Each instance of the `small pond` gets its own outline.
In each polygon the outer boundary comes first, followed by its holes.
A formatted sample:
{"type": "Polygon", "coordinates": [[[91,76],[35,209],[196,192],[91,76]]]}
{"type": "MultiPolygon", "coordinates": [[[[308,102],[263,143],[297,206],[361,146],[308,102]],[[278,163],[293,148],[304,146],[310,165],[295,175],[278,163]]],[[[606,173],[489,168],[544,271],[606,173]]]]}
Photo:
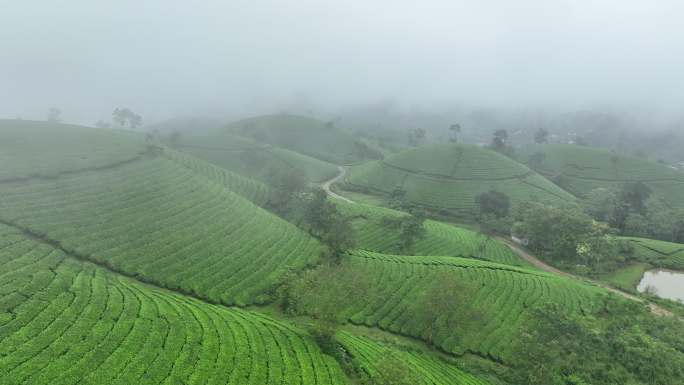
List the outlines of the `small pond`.
{"type": "Polygon", "coordinates": [[[684,272],[680,272],[668,270],[657,269],[645,272],[637,288],[638,292],[650,291],[660,297],[684,302],[684,272]]]}

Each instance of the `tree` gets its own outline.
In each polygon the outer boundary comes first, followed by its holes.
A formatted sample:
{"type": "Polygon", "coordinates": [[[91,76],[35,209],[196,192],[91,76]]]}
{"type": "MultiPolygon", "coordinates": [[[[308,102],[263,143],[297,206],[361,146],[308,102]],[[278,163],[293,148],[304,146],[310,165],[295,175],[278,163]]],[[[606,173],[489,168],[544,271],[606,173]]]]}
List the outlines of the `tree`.
{"type": "Polygon", "coordinates": [[[134,112],[127,108],[117,108],[112,112],[114,122],[118,124],[122,127],[126,127],[126,123],[132,129],[136,128],[142,124],[142,117],[134,112]]]}
{"type": "Polygon", "coordinates": [[[413,247],[416,241],[424,238],[426,234],[426,230],[424,226],[426,215],[423,210],[416,209],[412,209],[408,215],[404,215],[397,217],[385,217],[382,222],[385,227],[394,230],[398,230],[399,234],[398,251],[403,254],[409,254],[413,251],[413,247]]]}
{"type": "Polygon", "coordinates": [[[349,218],[345,217],[337,210],[337,206],[327,199],[327,193],[323,190],[319,188],[314,188],[304,197],[303,202],[304,209],[302,220],[304,225],[311,234],[319,238],[330,250],[330,258],[333,263],[340,263],[344,257],[344,253],[355,246],[354,232],[349,218]]]}
{"type": "Polygon", "coordinates": [[[515,214],[515,222],[512,232],[520,238],[526,238],[529,242],[528,246],[543,257],[560,262],[575,264],[579,263],[596,266],[607,260],[615,257],[616,246],[608,237],[609,229],[607,225],[596,222],[589,216],[577,208],[573,207],[554,207],[535,202],[525,202],[520,206],[515,214]]]}
{"type": "Polygon", "coordinates": [[[503,149],[507,146],[508,134],[507,130],[503,129],[499,129],[494,132],[492,140],[491,147],[492,148],[498,151],[503,149]]]}
{"type": "Polygon", "coordinates": [[[48,122],[57,123],[61,122],[61,110],[57,108],[53,107],[48,110],[47,119],[48,122]]]}
{"type": "Polygon", "coordinates": [[[426,139],[427,133],[425,129],[421,128],[410,129],[408,135],[408,139],[409,145],[416,147],[424,143],[425,139],[426,139]]]}
{"type": "Polygon", "coordinates": [[[345,321],[345,310],[361,301],[362,296],[366,301],[372,295],[369,277],[365,270],[354,268],[350,263],[334,264],[324,263],[314,268],[306,270],[298,275],[291,275],[285,279],[282,287],[278,290],[279,304],[285,312],[294,315],[310,315],[312,320],[307,327],[317,343],[325,353],[336,356],[338,351],[338,345],[335,340],[335,334],[340,324],[345,321]]]}
{"type": "Polygon", "coordinates": [[[529,166],[533,169],[540,169],[542,166],[546,158],[546,154],[544,152],[538,151],[531,155],[528,161],[529,166]]]}
{"type": "Polygon", "coordinates": [[[479,194],[475,199],[476,203],[479,207],[479,211],[480,215],[485,215],[490,214],[500,218],[508,215],[510,207],[510,198],[504,193],[492,190],[479,194]]]}
{"type": "Polygon", "coordinates": [[[452,335],[456,329],[466,332],[477,324],[482,317],[481,313],[470,304],[469,300],[475,296],[475,290],[470,286],[465,284],[454,275],[447,272],[437,272],[430,276],[428,286],[414,303],[415,308],[412,313],[420,324],[425,325],[426,334],[422,336],[430,343],[434,342],[439,333],[447,333],[452,335]]]}
{"type": "Polygon", "coordinates": [[[540,144],[547,143],[548,141],[549,131],[544,128],[540,128],[535,132],[534,139],[535,143],[540,144]]]}
{"type": "Polygon", "coordinates": [[[457,134],[461,132],[461,128],[460,124],[456,123],[449,126],[450,133],[450,142],[454,142],[454,143],[458,141],[457,134]]]}
{"type": "Polygon", "coordinates": [[[95,123],[95,127],[100,128],[106,129],[111,128],[111,124],[110,123],[103,120],[99,120],[95,123]]]}
{"type": "Polygon", "coordinates": [[[269,173],[269,185],[271,186],[267,203],[270,208],[281,216],[286,215],[292,208],[291,206],[295,199],[306,190],[308,182],[303,171],[296,169],[290,169],[289,172],[284,173],[280,170],[276,169],[269,173]]]}
{"type": "Polygon", "coordinates": [[[598,221],[609,223],[614,223],[614,218],[618,197],[616,193],[606,188],[597,188],[590,191],[582,202],[584,211],[598,221]]]}
{"type": "Polygon", "coordinates": [[[650,197],[652,190],[647,185],[640,181],[637,182],[625,184],[622,189],[620,194],[620,198],[625,204],[629,206],[630,210],[641,214],[645,214],[645,201],[650,197]]]}

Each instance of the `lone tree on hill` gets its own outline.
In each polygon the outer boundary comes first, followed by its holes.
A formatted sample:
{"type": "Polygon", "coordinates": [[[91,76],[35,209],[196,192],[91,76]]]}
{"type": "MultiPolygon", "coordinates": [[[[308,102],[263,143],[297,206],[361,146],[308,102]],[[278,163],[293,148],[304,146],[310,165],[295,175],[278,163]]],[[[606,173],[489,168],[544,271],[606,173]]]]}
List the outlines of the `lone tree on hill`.
{"type": "Polygon", "coordinates": [[[427,134],[426,130],[422,128],[415,128],[417,129],[413,129],[409,130],[408,137],[408,141],[411,146],[415,147],[419,146],[425,142],[427,134]]]}
{"type": "Polygon", "coordinates": [[[539,144],[548,143],[548,139],[549,133],[545,128],[539,128],[536,132],[534,136],[534,139],[535,143],[539,144]]]}
{"type": "Polygon", "coordinates": [[[142,124],[142,117],[131,110],[127,108],[117,108],[112,112],[114,122],[125,128],[127,123],[131,129],[135,129],[142,124]]]}
{"type": "Polygon", "coordinates": [[[455,124],[450,125],[449,129],[451,134],[450,137],[450,142],[452,142],[454,143],[458,141],[457,134],[461,132],[461,128],[460,124],[457,123],[455,124]]]}
{"type": "Polygon", "coordinates": [[[496,150],[501,150],[505,148],[507,144],[508,138],[508,134],[507,130],[503,129],[499,129],[494,132],[492,140],[491,147],[496,150]]]}
{"type": "Polygon", "coordinates": [[[479,194],[476,198],[476,202],[479,207],[480,215],[493,215],[499,218],[507,216],[509,214],[510,206],[510,198],[505,194],[501,192],[492,190],[479,194]]]}
{"type": "Polygon", "coordinates": [[[58,123],[61,122],[61,111],[59,108],[53,107],[48,110],[47,119],[48,122],[58,123]]]}
{"type": "Polygon", "coordinates": [[[333,263],[340,263],[342,260],[346,251],[353,248],[355,244],[354,233],[350,220],[339,212],[336,205],[327,199],[327,193],[320,188],[316,188],[305,198],[303,220],[311,234],[318,237],[322,242],[328,246],[331,252],[331,258],[333,263]]]}

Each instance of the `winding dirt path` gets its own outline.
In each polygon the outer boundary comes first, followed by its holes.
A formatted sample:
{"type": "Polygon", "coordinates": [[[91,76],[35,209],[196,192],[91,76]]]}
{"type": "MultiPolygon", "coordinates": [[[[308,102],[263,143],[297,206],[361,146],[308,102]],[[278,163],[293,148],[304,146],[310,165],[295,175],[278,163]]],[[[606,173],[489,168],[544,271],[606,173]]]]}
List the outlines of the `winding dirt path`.
{"type": "Polygon", "coordinates": [[[331,192],[330,186],[343,178],[346,174],[346,168],[338,165],[338,174],[334,177],[322,183],[321,187],[330,197],[342,200],[348,203],[355,203],[355,202],[332,191],[331,192]]]}
{"type": "Polygon", "coordinates": [[[496,237],[497,239],[505,244],[520,257],[534,266],[544,271],[577,280],[590,283],[600,287],[608,291],[621,296],[630,300],[642,303],[647,303],[652,313],[662,316],[673,316],[672,312],[653,303],[648,302],[641,298],[623,291],[601,282],[578,276],[562,271],[543,262],[513,242],[502,237],[496,237]]]}

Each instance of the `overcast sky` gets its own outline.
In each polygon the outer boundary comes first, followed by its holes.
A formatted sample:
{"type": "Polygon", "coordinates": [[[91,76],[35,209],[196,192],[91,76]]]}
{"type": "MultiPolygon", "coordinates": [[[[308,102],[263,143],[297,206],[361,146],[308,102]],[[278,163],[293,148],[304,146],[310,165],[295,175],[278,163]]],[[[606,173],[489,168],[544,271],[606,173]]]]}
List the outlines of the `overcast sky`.
{"type": "Polygon", "coordinates": [[[602,106],[678,111],[684,101],[684,0],[341,0],[227,0],[223,1],[125,0],[72,0],[66,1],[0,0],[0,117],[43,118],[51,105],[62,109],[65,120],[86,123],[109,116],[114,106],[128,106],[151,120],[186,114],[247,114],[275,109],[294,101],[307,101],[324,109],[389,99],[422,106],[454,104],[512,107],[537,105],[568,109],[602,106]]]}

